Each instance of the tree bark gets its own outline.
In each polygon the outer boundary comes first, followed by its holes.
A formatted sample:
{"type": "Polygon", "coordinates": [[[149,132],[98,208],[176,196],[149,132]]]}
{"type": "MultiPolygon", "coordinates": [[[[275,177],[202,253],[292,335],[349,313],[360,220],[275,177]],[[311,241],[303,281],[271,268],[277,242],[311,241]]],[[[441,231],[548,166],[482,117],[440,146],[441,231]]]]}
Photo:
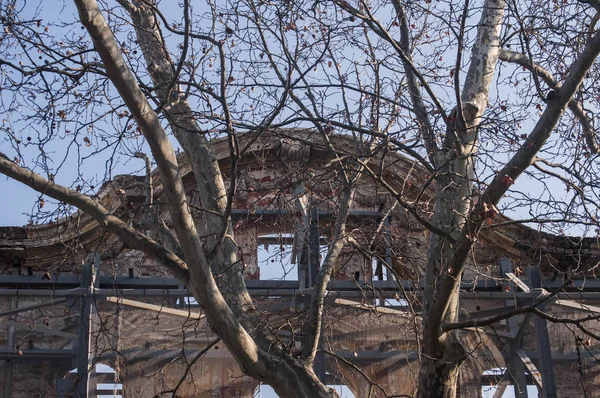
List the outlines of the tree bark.
{"type": "Polygon", "coordinates": [[[464,264],[453,265],[451,261],[457,249],[456,243],[468,232],[467,220],[472,204],[472,191],[479,120],[487,105],[488,93],[498,58],[500,32],[504,14],[505,0],[486,0],[478,26],[477,37],[472,52],[470,64],[459,103],[446,122],[447,130],[443,148],[436,150],[435,161],[438,171],[435,188],[436,198],[433,219],[433,224],[439,229],[446,232],[447,237],[432,233],[430,237],[427,260],[423,318],[423,340],[418,392],[418,397],[455,397],[459,369],[463,356],[459,341],[453,333],[443,333],[442,322],[453,322],[457,319],[460,277],[464,264]],[[441,298],[436,294],[442,282],[449,278],[452,273],[459,282],[441,298]],[[461,272],[457,272],[453,267],[461,267],[461,272]]]}
{"type": "MultiPolygon", "coordinates": [[[[75,0],[82,23],[88,31],[110,79],[123,99],[148,142],[158,166],[167,199],[167,208],[174,222],[175,229],[190,275],[187,286],[204,310],[210,326],[223,341],[244,372],[257,380],[270,384],[280,396],[293,397],[324,397],[337,396],[334,392],[321,383],[312,370],[311,366],[284,353],[274,347],[261,348],[238,320],[231,306],[240,309],[247,293],[241,275],[236,276],[242,285],[228,282],[232,289],[225,291],[232,295],[228,303],[220,291],[212,274],[210,266],[189,209],[175,153],[156,114],[141,91],[133,75],[124,62],[115,38],[94,0],[75,0]],[[238,290],[238,295],[232,294],[231,290],[238,290]]],[[[218,170],[202,170],[208,180],[215,181],[222,178],[218,170]]],[[[236,246],[234,250],[222,253],[233,260],[237,251],[236,246]]],[[[71,196],[67,195],[67,201],[72,200],[71,196]]]]}

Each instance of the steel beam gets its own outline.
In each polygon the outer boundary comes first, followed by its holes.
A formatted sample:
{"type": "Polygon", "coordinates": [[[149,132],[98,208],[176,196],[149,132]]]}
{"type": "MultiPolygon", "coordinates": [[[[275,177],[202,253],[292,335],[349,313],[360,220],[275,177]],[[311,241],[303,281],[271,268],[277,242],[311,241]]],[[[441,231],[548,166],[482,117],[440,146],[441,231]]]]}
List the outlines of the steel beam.
{"type": "MultiPolygon", "coordinates": [[[[295,242],[295,238],[290,236],[259,236],[255,239],[258,245],[293,245],[295,242]]],[[[328,241],[326,238],[322,237],[320,239],[320,245],[327,245],[328,241]]]]}
{"type": "Polygon", "coordinates": [[[42,289],[27,289],[18,288],[14,289],[0,289],[0,297],[66,297],[70,297],[79,296],[81,293],[81,288],[52,290],[52,288],[42,289]]]}
{"type": "Polygon", "coordinates": [[[22,360],[24,361],[39,360],[46,361],[44,360],[63,359],[72,359],[77,357],[77,350],[65,349],[32,349],[28,350],[22,349],[12,349],[0,349],[0,359],[5,360],[9,359],[14,360],[22,360]]]}
{"type": "MultiPolygon", "coordinates": [[[[545,319],[535,316],[534,322],[535,320],[537,342],[537,346],[541,357],[539,363],[543,383],[542,394],[541,393],[542,398],[557,398],[556,387],[553,368],[552,355],[547,323],[545,319]]],[[[530,266],[527,271],[529,282],[529,284],[533,291],[541,289],[542,285],[541,277],[537,266],[530,266]]]]}
{"type": "MultiPolygon", "coordinates": [[[[4,371],[4,379],[3,398],[12,398],[12,382],[14,366],[12,361],[6,360],[4,371]]],[[[7,336],[7,349],[14,349],[15,341],[15,326],[9,326],[7,336]]],[[[17,298],[12,296],[11,301],[11,307],[16,309],[17,305],[17,298]]],[[[16,319],[16,313],[13,313],[12,319],[13,323],[16,319]]]]}
{"type": "Polygon", "coordinates": [[[320,242],[319,219],[319,210],[316,203],[312,202],[310,208],[310,213],[308,237],[309,263],[309,283],[308,287],[313,287],[320,268],[320,242]]]}
{"type": "MultiPolygon", "coordinates": [[[[395,293],[410,291],[403,286],[410,286],[410,281],[400,283],[385,281],[376,281],[372,284],[358,284],[353,281],[332,281],[327,285],[330,297],[346,297],[389,298],[393,297],[395,293]]],[[[250,295],[256,297],[281,296],[291,296],[308,293],[311,289],[298,289],[296,281],[247,281],[250,295]],[[280,285],[280,288],[258,288],[262,283],[280,285]],[[288,283],[294,284],[296,288],[289,288],[288,283]]],[[[98,288],[94,289],[94,296],[120,296],[173,297],[188,297],[192,295],[188,290],[176,288],[148,288],[130,289],[98,288]]],[[[491,291],[483,285],[483,291],[460,291],[461,300],[516,300],[530,302],[539,296],[539,292],[526,293],[522,292],[512,293],[514,292],[491,291]]],[[[82,288],[53,290],[49,285],[47,289],[0,289],[0,297],[80,297],[82,288]]],[[[582,300],[600,300],[600,292],[591,291],[575,292],[567,292],[555,294],[557,299],[582,300]]],[[[419,286],[413,286],[411,294],[418,298],[423,294],[419,286]]]]}
{"type": "MultiPolygon", "coordinates": [[[[232,218],[259,218],[280,217],[293,215],[294,214],[284,209],[232,209],[231,214],[232,218]]],[[[349,218],[376,218],[381,216],[380,212],[376,210],[351,210],[348,215],[349,218]]],[[[318,216],[325,218],[330,217],[335,217],[336,215],[328,210],[320,209],[318,212],[318,216]]]]}
{"type": "MultiPolygon", "coordinates": [[[[74,349],[0,349],[0,360],[11,359],[18,359],[24,361],[28,361],[62,359],[76,359],[78,355],[78,351],[74,349]]],[[[335,354],[343,358],[354,361],[363,361],[370,362],[397,357],[399,359],[418,359],[418,352],[394,351],[364,350],[353,351],[347,350],[336,350],[335,354]]],[[[119,354],[143,359],[168,355],[173,358],[181,354],[181,349],[172,349],[148,351],[141,347],[125,350],[119,354]]],[[[600,357],[600,352],[596,351],[582,353],[579,355],[575,352],[565,354],[553,353],[554,361],[575,362],[585,358],[596,358],[600,357]]],[[[535,363],[540,360],[540,354],[536,351],[526,351],[525,354],[535,363]]],[[[115,357],[115,353],[105,352],[95,359],[99,361],[107,360],[115,357]]],[[[192,356],[200,351],[198,350],[185,350],[186,356],[192,356]]]]}
{"type": "Polygon", "coordinates": [[[80,318],[79,327],[77,364],[78,381],[76,387],[80,398],[91,398],[91,383],[92,375],[90,374],[92,370],[91,362],[92,330],[91,330],[94,306],[91,297],[94,281],[94,270],[97,266],[95,262],[100,263],[99,255],[91,253],[82,268],[81,281],[81,287],[85,290],[80,300],[80,318]]]}
{"type": "MultiPolygon", "coordinates": [[[[382,298],[391,298],[396,293],[403,292],[402,288],[378,288],[378,281],[373,285],[358,285],[351,281],[332,281],[328,286],[329,296],[333,297],[382,298]],[[336,283],[354,284],[354,287],[340,286],[336,283]]],[[[190,297],[191,293],[186,289],[142,289],[116,289],[96,288],[93,296],[118,296],[129,297],[134,296],[157,297],[190,297]]],[[[530,302],[539,296],[539,292],[527,293],[520,292],[516,293],[495,291],[460,291],[461,300],[510,300],[514,299],[530,302]]],[[[82,288],[53,290],[49,289],[0,289],[0,297],[76,297],[81,296],[82,288]]],[[[260,288],[252,288],[248,289],[251,296],[257,297],[280,296],[291,296],[310,293],[310,289],[289,288],[285,285],[278,289],[260,288]]],[[[600,292],[588,292],[572,293],[567,292],[555,294],[556,299],[600,300],[600,292]]],[[[421,290],[417,290],[409,294],[417,298],[422,296],[421,290]]],[[[281,283],[281,281],[253,281],[257,282],[270,282],[281,283]]],[[[285,281],[290,282],[296,283],[296,281],[285,281]]],[[[384,283],[390,282],[380,281],[384,283]]]]}
{"type": "Polygon", "coordinates": [[[392,358],[397,359],[406,359],[411,360],[418,359],[420,355],[416,352],[394,351],[365,350],[359,350],[355,351],[349,350],[337,350],[333,353],[337,356],[353,362],[358,362],[362,361],[367,362],[374,362],[392,358]]]}
{"type": "Polygon", "coordinates": [[[62,337],[70,339],[77,339],[78,335],[71,333],[60,331],[55,330],[41,326],[36,326],[32,327],[27,324],[19,322],[6,320],[0,320],[0,325],[6,325],[14,329],[14,328],[23,330],[27,330],[29,332],[34,332],[62,337]]]}
{"type": "Polygon", "coordinates": [[[67,301],[64,297],[60,299],[52,300],[53,301],[28,306],[20,307],[15,308],[15,309],[0,313],[0,318],[6,316],[28,311],[39,309],[63,303],[67,301]]]}
{"type": "Polygon", "coordinates": [[[600,307],[583,303],[581,303],[571,300],[557,300],[553,303],[556,305],[560,305],[576,309],[587,312],[592,312],[597,314],[600,313],[600,307]]]}
{"type": "Polygon", "coordinates": [[[507,306],[471,312],[466,315],[459,316],[461,321],[478,319],[487,318],[492,316],[496,316],[513,313],[517,308],[514,304],[507,306]]]}
{"type": "Polygon", "coordinates": [[[384,253],[385,255],[384,259],[386,264],[386,281],[393,281],[394,279],[393,272],[391,271],[392,263],[392,251],[391,247],[392,243],[391,234],[391,227],[390,229],[391,221],[391,216],[387,216],[384,220],[383,227],[384,229],[383,234],[385,245],[385,249],[384,253]]]}
{"type": "MultiPolygon", "coordinates": [[[[524,316],[509,317],[506,322],[510,332],[515,334],[515,338],[511,340],[508,346],[507,359],[507,366],[503,380],[508,376],[512,383],[515,397],[518,398],[524,398],[528,397],[527,387],[527,383],[525,375],[525,368],[523,363],[517,355],[516,351],[521,348],[521,343],[524,327],[524,316]]],[[[507,258],[500,259],[501,276],[510,280],[510,275],[514,275],[511,260],[507,258]]],[[[505,302],[505,308],[510,308],[514,309],[516,304],[514,299],[507,299],[505,302]]],[[[508,291],[514,290],[508,283],[503,290],[508,291]]]]}
{"type": "Polygon", "coordinates": [[[406,316],[408,313],[406,309],[397,309],[389,307],[376,306],[372,305],[364,304],[360,302],[349,300],[339,299],[339,298],[334,301],[337,305],[350,307],[364,310],[381,314],[392,314],[397,315],[406,316]]]}
{"type": "MultiPolygon", "coordinates": [[[[16,290],[24,291],[40,289],[51,289],[57,291],[63,291],[67,289],[80,289],[81,282],[76,276],[61,276],[55,277],[51,280],[45,280],[38,276],[8,275],[0,274],[0,286],[11,287],[7,289],[0,289],[0,295],[11,295],[16,290]]],[[[106,289],[178,289],[182,282],[175,278],[167,278],[145,277],[138,278],[122,277],[96,277],[96,287],[106,289]]],[[[423,289],[419,282],[411,280],[389,281],[374,281],[368,284],[363,282],[359,283],[352,281],[331,281],[328,287],[334,290],[338,289],[359,291],[369,288],[377,290],[397,291],[401,289],[407,291],[418,291],[423,289]]],[[[485,280],[479,279],[475,281],[462,281],[460,290],[469,291],[478,291],[501,292],[500,284],[493,280],[485,280]]],[[[298,281],[270,280],[246,280],[248,290],[277,287],[293,289],[298,287],[298,281]]]]}

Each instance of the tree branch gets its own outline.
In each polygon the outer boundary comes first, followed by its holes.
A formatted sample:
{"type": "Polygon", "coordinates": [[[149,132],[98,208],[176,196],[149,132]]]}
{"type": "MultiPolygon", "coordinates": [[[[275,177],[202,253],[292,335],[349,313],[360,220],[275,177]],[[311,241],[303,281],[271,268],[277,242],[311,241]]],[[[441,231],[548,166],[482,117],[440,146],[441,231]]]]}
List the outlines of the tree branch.
{"type": "Polygon", "coordinates": [[[113,83],[141,129],[151,149],[158,166],[167,199],[167,205],[187,263],[194,265],[190,267],[189,289],[204,309],[211,326],[220,336],[236,359],[256,375],[269,373],[266,363],[260,360],[259,349],[235,316],[221,294],[211,273],[205,254],[189,209],[176,157],[172,146],[158,118],[140,89],[132,73],[125,64],[115,38],[94,0],[75,0],[82,24],[86,27],[102,60],[106,67],[108,76],[113,83]]]}
{"type": "Polygon", "coordinates": [[[431,162],[435,165],[435,154],[438,148],[435,139],[433,129],[420,89],[419,79],[415,72],[415,68],[412,62],[410,54],[410,36],[407,17],[403,7],[398,0],[392,0],[400,25],[400,47],[405,56],[401,57],[403,64],[404,70],[407,76],[407,82],[409,87],[409,91],[417,121],[424,142],[431,162]]]}
{"type": "Polygon", "coordinates": [[[0,153],[0,173],[18,181],[43,194],[65,203],[71,204],[95,219],[101,227],[113,233],[132,248],[144,252],[163,264],[178,278],[187,286],[190,277],[187,265],[182,259],[155,241],[136,231],[95,201],[88,197],[68,188],[47,180],[37,173],[26,169],[7,159],[5,155],[0,153]]]}
{"type": "Polygon", "coordinates": [[[559,88],[556,98],[550,102],[525,142],[507,164],[496,175],[482,196],[478,205],[471,211],[468,222],[463,229],[462,236],[456,244],[454,253],[447,266],[447,273],[441,287],[435,291],[434,301],[436,321],[432,324],[439,328],[444,315],[448,309],[447,304],[447,298],[458,286],[465,261],[469,254],[476,240],[475,238],[485,220],[482,216],[483,206],[496,205],[509,188],[505,176],[515,180],[535,161],[536,155],[550,136],[576,91],[582,82],[600,52],[600,32],[597,32],[587,44],[583,52],[573,63],[564,84],[559,88]]]}
{"type": "MultiPolygon", "coordinates": [[[[551,89],[556,90],[560,88],[560,83],[555,80],[551,73],[540,65],[530,62],[529,58],[523,54],[518,52],[501,49],[499,58],[503,61],[515,63],[523,67],[542,78],[542,79],[551,89]]],[[[568,107],[578,119],[582,127],[584,136],[588,147],[591,153],[596,154],[600,152],[600,147],[596,141],[595,136],[596,133],[591,120],[586,114],[581,103],[573,98],[568,104],[568,107]]]]}
{"type": "Polygon", "coordinates": [[[312,362],[316,354],[322,327],[323,310],[327,286],[334,268],[339,262],[339,258],[345,243],[344,235],[345,237],[346,222],[353,200],[354,190],[348,182],[345,186],[342,192],[339,212],[336,221],[335,229],[332,242],[329,246],[323,265],[316,278],[311,297],[311,305],[308,319],[305,324],[305,330],[306,338],[304,343],[302,356],[308,361],[312,362]]]}

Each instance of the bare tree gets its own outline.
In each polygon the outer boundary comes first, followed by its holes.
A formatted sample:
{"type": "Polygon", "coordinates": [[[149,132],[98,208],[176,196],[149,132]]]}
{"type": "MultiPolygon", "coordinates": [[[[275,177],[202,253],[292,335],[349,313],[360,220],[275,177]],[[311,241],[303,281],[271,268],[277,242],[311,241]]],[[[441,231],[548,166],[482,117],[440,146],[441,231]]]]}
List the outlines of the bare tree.
{"type": "MultiPolygon", "coordinates": [[[[131,247],[156,258],[188,287],[202,307],[214,332],[220,337],[245,373],[288,397],[320,397],[334,394],[317,378],[312,367],[318,348],[327,285],[345,247],[355,240],[346,233],[346,223],[360,179],[373,178],[429,232],[425,277],[418,393],[420,397],[456,397],[459,368],[469,354],[457,332],[459,325],[459,288],[465,266],[481,234],[510,223],[495,220],[501,209],[555,231],[577,225],[579,234],[592,234],[598,226],[597,144],[593,118],[599,99],[596,87],[600,33],[596,30],[598,6],[595,1],[568,4],[491,0],[456,2],[303,1],[271,2],[240,0],[219,4],[209,1],[199,9],[186,0],[178,7],[179,15],[153,0],[118,1],[101,7],[95,0],[76,0],[77,20],[88,35],[62,21],[45,21],[31,4],[1,3],[0,65],[6,154],[0,158],[0,172],[89,215],[131,247]],[[305,337],[301,351],[286,350],[261,329],[256,309],[245,286],[231,219],[238,178],[238,162],[254,141],[270,131],[289,127],[314,129],[335,161],[338,210],[326,257],[318,275],[302,330],[305,337]],[[116,152],[141,152],[149,148],[165,191],[169,228],[157,212],[149,211],[142,228],[136,228],[107,211],[84,191],[93,192],[91,184],[69,188],[56,183],[56,174],[74,155],[69,150],[59,162],[48,148],[58,139],[71,147],[93,146],[98,154],[114,160],[116,152]],[[411,160],[426,179],[419,194],[397,188],[411,181],[386,181],[383,171],[387,153],[399,153],[411,160]],[[170,133],[188,158],[197,185],[205,234],[198,233],[170,133]],[[231,164],[228,187],[210,145],[210,137],[228,137],[231,164]],[[356,150],[340,147],[331,137],[333,132],[353,134],[356,150]],[[514,188],[518,178],[539,184],[541,194],[514,188]],[[23,167],[34,146],[39,150],[31,167],[23,167]],[[432,207],[420,202],[426,192],[432,192],[432,207]],[[143,135],[143,143],[127,144],[124,139],[143,135]],[[557,184],[568,187],[565,195],[555,193],[557,184]],[[242,131],[250,139],[240,141],[242,131]],[[24,132],[37,131],[36,138],[24,132]]],[[[150,190],[147,207],[154,207],[150,190]]],[[[78,165],[86,159],[77,155],[78,165]]]]}

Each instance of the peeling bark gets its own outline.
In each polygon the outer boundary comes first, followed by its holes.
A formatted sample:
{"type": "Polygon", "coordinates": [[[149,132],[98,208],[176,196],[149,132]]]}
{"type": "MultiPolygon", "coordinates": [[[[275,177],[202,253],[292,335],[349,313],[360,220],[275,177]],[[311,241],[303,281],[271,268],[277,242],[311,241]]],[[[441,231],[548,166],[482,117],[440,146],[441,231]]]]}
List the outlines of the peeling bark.
{"type": "MultiPolygon", "coordinates": [[[[81,22],[86,27],[105,66],[108,76],[117,89],[136,121],[150,146],[158,167],[167,198],[167,208],[174,222],[175,229],[189,272],[188,287],[203,308],[211,327],[226,345],[244,372],[258,380],[272,385],[279,395],[289,397],[327,397],[336,395],[318,380],[310,365],[282,353],[275,349],[273,354],[269,353],[270,347],[260,348],[231,308],[237,309],[239,314],[244,312],[243,301],[251,302],[243,283],[242,273],[232,272],[222,285],[229,302],[225,298],[217,285],[189,209],[175,153],[162,126],[123,60],[120,50],[112,33],[94,0],[76,0],[81,22]]],[[[204,185],[199,187],[216,188],[216,207],[224,200],[217,182],[223,180],[218,169],[203,169],[204,185]]],[[[237,251],[236,246],[234,250],[221,250],[226,264],[235,264],[237,251]]],[[[195,144],[200,134],[182,134],[182,140],[195,144]]],[[[196,152],[206,148],[208,143],[200,143],[194,148],[192,162],[198,156],[196,152]]],[[[214,165],[216,161],[213,156],[203,159],[214,165]]],[[[3,159],[2,164],[11,162],[3,159]]],[[[219,226],[226,222],[221,220],[219,226]]]]}
{"type": "MultiPolygon", "coordinates": [[[[453,322],[456,302],[454,298],[459,286],[464,265],[484,221],[483,213],[485,206],[496,205],[510,186],[503,181],[505,175],[515,180],[534,162],[536,155],[547,141],[588,71],[600,53],[600,31],[587,44],[585,50],[572,64],[568,76],[559,90],[555,99],[551,100],[526,141],[511,159],[495,177],[483,194],[478,205],[459,218],[460,222],[454,225],[458,233],[458,238],[451,252],[446,254],[443,250],[444,243],[432,235],[429,256],[428,272],[435,266],[442,267],[434,284],[435,288],[427,291],[422,362],[423,369],[420,373],[419,396],[423,397],[432,396],[429,391],[444,392],[444,397],[453,397],[455,393],[450,389],[442,378],[431,376],[434,371],[443,373],[453,366],[456,350],[447,347],[453,333],[445,333],[439,329],[443,322],[453,322]],[[436,263],[436,255],[443,259],[436,263]]],[[[473,83],[465,86],[473,92],[463,99],[473,99],[475,103],[482,103],[479,95],[485,91],[475,89],[473,83]]],[[[475,76],[486,76],[480,72],[485,69],[475,69],[475,76]]],[[[443,217],[444,212],[436,210],[434,217],[443,217]]],[[[447,212],[457,211],[450,207],[446,207],[447,212]]],[[[498,46],[486,45],[489,50],[498,46]]],[[[485,2],[497,5],[497,1],[485,2]]],[[[441,208],[443,204],[435,202],[441,208]]],[[[471,194],[469,189],[465,194],[471,194]]],[[[426,289],[432,289],[429,284],[426,289]]]]}
{"type": "Polygon", "coordinates": [[[484,5],[470,62],[461,97],[462,109],[455,109],[450,116],[443,148],[436,151],[436,164],[440,168],[435,187],[436,197],[433,219],[434,224],[437,228],[446,232],[451,239],[435,234],[430,235],[426,273],[423,319],[423,340],[418,397],[455,397],[459,366],[463,360],[459,343],[452,334],[446,334],[441,330],[442,322],[455,322],[458,314],[458,282],[442,296],[438,294],[439,286],[452,275],[459,283],[461,274],[452,267],[462,268],[464,263],[454,265],[451,261],[457,249],[457,242],[467,233],[467,218],[472,205],[471,201],[479,120],[487,105],[489,89],[499,55],[499,39],[506,3],[502,0],[487,0],[484,5]]]}

